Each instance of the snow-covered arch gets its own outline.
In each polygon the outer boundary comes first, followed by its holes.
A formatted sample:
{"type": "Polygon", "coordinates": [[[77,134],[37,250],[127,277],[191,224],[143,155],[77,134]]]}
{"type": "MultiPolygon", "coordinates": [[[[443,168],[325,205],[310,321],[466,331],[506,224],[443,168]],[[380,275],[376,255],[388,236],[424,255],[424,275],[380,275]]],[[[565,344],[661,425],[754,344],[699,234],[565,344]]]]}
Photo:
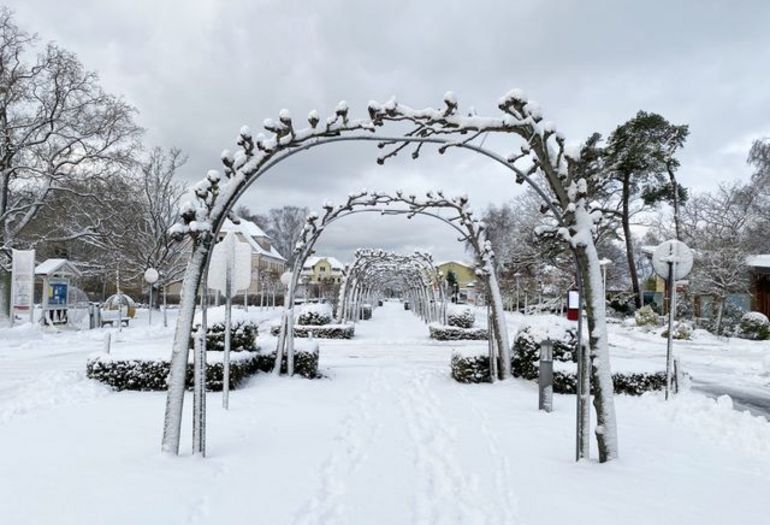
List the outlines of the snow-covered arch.
{"type": "MultiPolygon", "coordinates": [[[[491,117],[477,116],[474,111],[461,115],[456,97],[450,92],[443,97],[444,108],[413,109],[392,99],[383,104],[371,101],[368,106],[369,119],[350,119],[348,104],[340,101],[332,116],[322,121],[315,109],[307,116],[309,126],[297,130],[288,111],[282,109],[277,120],[266,119],[263,126],[272,136],[253,135],[248,127],[241,128],[236,154],[226,150],[221,155],[225,177],[212,170],[194,188],[194,199],[182,205],[180,220],[171,230],[178,237],[189,236],[192,240],[192,254],[185,273],[180,300],[180,309],[171,358],[162,448],[167,453],[178,454],[185,384],[184,380],[197,290],[205,278],[213,242],[240,196],[263,174],[282,161],[302,151],[327,144],[345,141],[376,141],[386,152],[377,159],[380,165],[412,144],[416,145],[411,156],[416,159],[426,144],[436,144],[440,154],[454,147],[471,151],[486,157],[512,171],[518,184],[526,182],[539,194],[559,225],[559,232],[570,245],[576,260],[578,285],[582,287],[588,319],[590,356],[595,385],[594,403],[597,414],[596,434],[600,461],[610,460],[618,456],[617,433],[607,335],[605,308],[599,261],[591,232],[602,213],[590,209],[582,150],[567,151],[563,134],[557,132],[554,124],[545,120],[538,104],[530,100],[519,90],[512,90],[497,102],[502,115],[491,117]],[[518,136],[522,141],[519,150],[509,155],[501,155],[472,142],[490,133],[518,136]],[[396,136],[377,135],[377,130],[390,122],[413,124],[411,130],[396,136]],[[548,191],[538,186],[535,176],[545,181],[548,191]]],[[[576,445],[578,459],[589,456],[588,428],[590,424],[587,400],[590,395],[589,359],[580,344],[578,378],[578,437],[576,445]]]]}
{"type": "Polygon", "coordinates": [[[467,196],[462,195],[449,199],[441,191],[429,192],[423,197],[398,191],[391,193],[364,191],[349,194],[346,201],[336,206],[330,202],[325,204],[322,216],[315,213],[309,214],[295,250],[295,261],[289,286],[288,299],[279,339],[277,356],[287,355],[287,368],[290,374],[293,355],[293,311],[300,273],[305,261],[311,254],[317,241],[329,225],[347,216],[369,210],[384,214],[403,214],[410,218],[416,215],[426,215],[442,221],[459,233],[458,241],[468,243],[472,250],[477,274],[483,279],[491,297],[491,320],[490,330],[493,335],[490,347],[491,378],[507,379],[511,377],[510,345],[504,315],[504,309],[497,277],[493,251],[486,237],[484,224],[473,216],[467,196]],[[443,209],[453,213],[452,217],[443,217],[431,212],[443,209]]]}

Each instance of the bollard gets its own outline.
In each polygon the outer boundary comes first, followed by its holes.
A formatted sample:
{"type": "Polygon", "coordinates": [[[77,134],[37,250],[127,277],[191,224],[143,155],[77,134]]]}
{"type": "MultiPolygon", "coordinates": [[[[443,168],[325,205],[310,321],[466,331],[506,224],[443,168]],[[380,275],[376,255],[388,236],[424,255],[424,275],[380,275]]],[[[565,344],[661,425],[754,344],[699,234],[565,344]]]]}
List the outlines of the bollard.
{"type": "Polygon", "coordinates": [[[538,380],[539,388],[539,410],[551,413],[553,405],[553,342],[549,339],[541,341],[540,346],[539,376],[538,380]]]}
{"type": "Polygon", "coordinates": [[[112,333],[108,332],[105,334],[104,341],[104,351],[106,354],[110,354],[111,348],[111,334],[112,333]]]}
{"type": "Polygon", "coordinates": [[[88,309],[89,317],[89,329],[93,329],[96,328],[96,309],[94,304],[93,303],[89,303],[88,309]]]}

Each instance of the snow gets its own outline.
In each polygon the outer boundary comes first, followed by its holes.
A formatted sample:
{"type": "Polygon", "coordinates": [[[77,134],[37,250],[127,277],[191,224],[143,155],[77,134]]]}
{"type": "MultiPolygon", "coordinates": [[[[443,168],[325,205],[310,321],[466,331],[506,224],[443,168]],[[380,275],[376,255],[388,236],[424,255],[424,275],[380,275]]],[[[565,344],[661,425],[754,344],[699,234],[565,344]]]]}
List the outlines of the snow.
{"type": "Polygon", "coordinates": [[[752,255],[747,257],[746,262],[747,265],[754,268],[761,268],[770,269],[770,254],[759,254],[757,255],[752,255]]]}
{"type": "MultiPolygon", "coordinates": [[[[209,393],[207,459],[191,458],[189,412],[185,411],[180,458],[160,454],[159,441],[165,394],[156,392],[113,392],[84,377],[86,357],[101,349],[105,333],[112,333],[114,354],[170,349],[174,328],[162,328],[157,314],[150,329],[144,309],[130,328],[55,332],[29,325],[0,330],[0,449],[0,515],[7,524],[263,523],[290,524],[433,524],[590,523],[594,525],[667,523],[702,525],[732,523],[765,524],[770,513],[770,422],[751,415],[725,396],[715,400],[693,390],[665,402],[660,394],[616,397],[618,427],[623,455],[612,463],[574,462],[574,396],[554,395],[554,413],[538,412],[536,384],[519,380],[464,386],[449,378],[449,361],[454,350],[485,353],[487,342],[440,342],[429,340],[427,327],[398,302],[386,301],[370,321],[356,323],[356,338],[349,341],[320,340],[320,369],[327,377],[318,381],[261,374],[230,394],[230,411],[221,410],[218,393],[209,393]]],[[[712,380],[742,382],[751,374],[770,382],[770,373],[761,365],[770,353],[770,342],[719,339],[697,330],[693,341],[676,342],[676,350],[695,381],[706,371],[712,380]]],[[[613,323],[608,334],[614,369],[620,355],[639,366],[665,363],[665,338],[613,323]]],[[[556,317],[513,314],[506,319],[512,334],[526,321],[541,327],[556,322],[556,317]]],[[[267,317],[281,313],[250,308],[249,314],[267,317]]],[[[297,345],[318,343],[294,339],[297,345]]]]}

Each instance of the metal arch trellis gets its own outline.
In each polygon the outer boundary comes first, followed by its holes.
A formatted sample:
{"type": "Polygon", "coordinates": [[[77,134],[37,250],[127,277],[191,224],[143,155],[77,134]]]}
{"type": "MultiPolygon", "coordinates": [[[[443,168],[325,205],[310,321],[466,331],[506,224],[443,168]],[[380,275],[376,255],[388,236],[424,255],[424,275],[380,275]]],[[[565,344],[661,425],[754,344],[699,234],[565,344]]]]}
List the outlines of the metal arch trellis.
{"type": "MultiPolygon", "coordinates": [[[[469,242],[474,252],[477,272],[484,280],[489,290],[499,297],[499,286],[496,274],[493,251],[486,240],[484,224],[473,218],[473,211],[468,206],[468,198],[464,196],[447,199],[441,191],[428,192],[424,198],[419,198],[414,194],[405,195],[399,191],[391,193],[361,191],[349,195],[345,203],[335,206],[328,202],[324,207],[325,212],[321,218],[315,213],[309,215],[295,250],[295,262],[288,290],[288,298],[279,336],[276,363],[285,353],[287,360],[287,372],[291,375],[293,371],[293,311],[295,296],[302,267],[312,252],[317,241],[324,230],[331,224],[344,217],[367,210],[387,214],[403,214],[410,218],[416,215],[426,215],[439,219],[453,228],[460,234],[459,242],[469,242]],[[446,218],[426,210],[449,209],[456,213],[455,217],[446,218]],[[407,207],[404,209],[384,208],[393,204],[407,207]]],[[[511,377],[511,365],[509,340],[505,323],[502,301],[493,301],[490,331],[494,334],[494,344],[490,345],[490,357],[491,377],[505,379],[511,377]]]]}
{"type": "MultiPolygon", "coordinates": [[[[184,392],[184,378],[197,290],[205,278],[213,242],[238,199],[260,176],[279,163],[299,152],[330,143],[344,141],[377,141],[381,148],[394,147],[377,160],[381,164],[412,143],[417,145],[411,156],[417,159],[424,144],[438,144],[440,154],[453,147],[469,150],[487,157],[514,172],[518,183],[526,182],[537,192],[560,225],[559,231],[570,244],[576,259],[578,285],[581,290],[588,285],[588,293],[581,293],[581,301],[587,296],[586,306],[589,316],[589,343],[596,362],[596,378],[597,435],[600,462],[617,457],[617,436],[604,311],[605,305],[597,299],[596,282],[601,282],[598,258],[590,231],[592,224],[601,216],[589,209],[586,181],[578,170],[570,169],[582,156],[567,151],[564,138],[552,123],[544,121],[540,107],[517,90],[512,90],[498,101],[501,117],[482,117],[475,114],[461,115],[455,96],[450,92],[444,96],[444,109],[413,109],[392,99],[384,104],[369,102],[369,119],[348,119],[348,105],[342,101],[322,126],[318,112],[312,111],[308,116],[309,128],[295,129],[289,111],[281,110],[278,121],[266,120],[263,127],[274,135],[268,138],[259,133],[255,139],[248,128],[242,128],[238,140],[239,151],[235,154],[225,150],[222,155],[226,180],[222,180],[218,172],[212,171],[194,187],[195,199],[182,206],[180,220],[171,232],[179,237],[189,235],[193,240],[193,250],[185,275],[181,299],[181,314],[178,320],[171,361],[162,449],[167,452],[178,454],[184,392]],[[524,141],[519,153],[504,157],[471,142],[488,133],[516,134],[524,141]],[[387,122],[408,122],[415,128],[397,137],[377,136],[374,131],[387,122]],[[541,174],[552,192],[552,198],[531,178],[541,174]],[[455,140],[451,138],[471,134],[467,139],[455,140]],[[361,131],[370,132],[374,135],[350,134],[361,131]]],[[[578,459],[588,457],[589,393],[588,357],[580,344],[579,358],[576,455],[578,459]]]]}

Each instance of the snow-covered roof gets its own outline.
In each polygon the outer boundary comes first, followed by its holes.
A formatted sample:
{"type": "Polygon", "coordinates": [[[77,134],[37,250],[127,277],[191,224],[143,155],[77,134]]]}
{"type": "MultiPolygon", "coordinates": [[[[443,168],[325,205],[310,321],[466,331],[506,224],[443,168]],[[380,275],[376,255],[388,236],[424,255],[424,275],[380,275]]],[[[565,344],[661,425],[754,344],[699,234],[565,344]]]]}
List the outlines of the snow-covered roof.
{"type": "Polygon", "coordinates": [[[770,254],[758,254],[746,257],[746,264],[751,267],[756,268],[766,268],[770,269],[770,254]]]}
{"type": "Polygon", "coordinates": [[[81,275],[80,270],[72,263],[69,260],[61,258],[51,258],[36,266],[35,271],[35,275],[52,275],[58,273],[79,276],[81,275]]]}
{"type": "Polygon", "coordinates": [[[333,257],[311,256],[305,262],[302,269],[311,269],[319,262],[323,260],[327,261],[330,265],[333,270],[338,270],[343,272],[345,265],[337,259],[333,257]]]}
{"type": "Polygon", "coordinates": [[[239,224],[233,223],[230,219],[226,219],[222,227],[221,232],[225,233],[229,232],[240,233],[251,246],[255,253],[284,261],[286,259],[270,243],[270,251],[266,250],[257,242],[256,238],[272,239],[260,227],[253,222],[242,218],[239,224]]]}
{"type": "Polygon", "coordinates": [[[446,261],[442,261],[437,263],[436,266],[440,267],[441,266],[449,264],[455,264],[472,269],[474,268],[474,264],[466,262],[457,260],[448,260],[446,261]]]}

